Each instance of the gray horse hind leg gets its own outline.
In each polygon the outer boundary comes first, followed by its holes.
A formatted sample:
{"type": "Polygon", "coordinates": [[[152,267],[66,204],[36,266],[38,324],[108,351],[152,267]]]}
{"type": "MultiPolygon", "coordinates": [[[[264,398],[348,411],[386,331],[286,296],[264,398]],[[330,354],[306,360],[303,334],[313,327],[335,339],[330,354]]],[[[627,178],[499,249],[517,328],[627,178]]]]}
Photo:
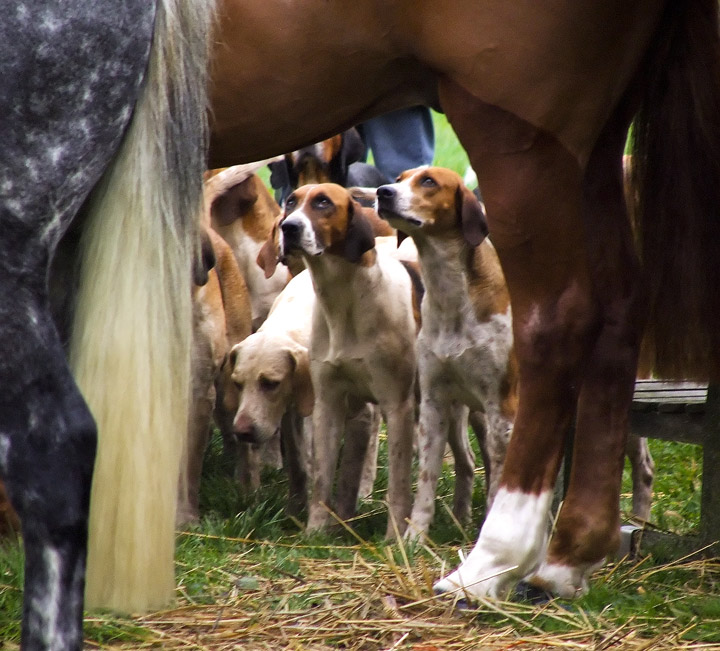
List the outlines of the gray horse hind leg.
{"type": "Polygon", "coordinates": [[[48,266],[58,241],[117,150],[138,95],[147,64],[155,11],[154,4],[138,0],[124,3],[50,2],[23,2],[6,11],[0,25],[0,41],[3,45],[0,92],[0,285],[0,473],[21,519],[25,554],[25,586],[21,645],[24,651],[74,651],[82,648],[82,624],[89,499],[96,440],[96,427],[69,371],[62,346],[50,313],[47,285],[48,266]]]}

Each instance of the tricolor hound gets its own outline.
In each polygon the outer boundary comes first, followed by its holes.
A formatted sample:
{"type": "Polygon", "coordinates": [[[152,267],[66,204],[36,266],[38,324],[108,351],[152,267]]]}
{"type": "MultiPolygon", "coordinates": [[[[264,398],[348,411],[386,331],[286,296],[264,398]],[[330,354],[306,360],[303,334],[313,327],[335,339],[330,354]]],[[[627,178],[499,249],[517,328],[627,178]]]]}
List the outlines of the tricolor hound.
{"type": "MultiPolygon", "coordinates": [[[[388,436],[389,479],[388,494],[389,518],[386,534],[389,538],[403,533],[411,510],[411,467],[415,403],[414,389],[416,370],[415,344],[416,324],[413,315],[413,287],[410,276],[400,262],[376,251],[372,228],[361,206],[351,198],[347,190],[335,184],[302,186],[288,197],[280,235],[280,255],[295,251],[301,254],[311,274],[316,292],[310,351],[310,368],[316,399],[313,415],[313,444],[312,485],[309,509],[308,530],[317,530],[327,526],[339,448],[348,414],[362,409],[367,402],[377,403],[387,422],[388,436]]],[[[346,519],[355,513],[359,476],[340,478],[335,509],[340,518],[346,519]],[[339,500],[340,486],[346,483],[344,493],[353,499],[339,500]]],[[[367,445],[367,437],[349,437],[345,431],[345,447],[352,446],[359,457],[367,445]]]]}
{"type": "Polygon", "coordinates": [[[435,496],[445,446],[448,440],[454,453],[456,478],[455,503],[456,515],[469,516],[474,470],[467,437],[468,408],[472,411],[474,428],[482,441],[485,455],[489,506],[496,494],[517,404],[516,378],[509,295],[495,250],[487,238],[487,226],[481,204],[456,173],[440,168],[421,168],[404,172],[397,183],[381,186],[377,191],[378,213],[402,234],[411,235],[416,245],[426,290],[422,305],[422,325],[417,341],[419,377],[421,393],[419,439],[419,477],[408,536],[425,535],[433,518],[435,496]]]}

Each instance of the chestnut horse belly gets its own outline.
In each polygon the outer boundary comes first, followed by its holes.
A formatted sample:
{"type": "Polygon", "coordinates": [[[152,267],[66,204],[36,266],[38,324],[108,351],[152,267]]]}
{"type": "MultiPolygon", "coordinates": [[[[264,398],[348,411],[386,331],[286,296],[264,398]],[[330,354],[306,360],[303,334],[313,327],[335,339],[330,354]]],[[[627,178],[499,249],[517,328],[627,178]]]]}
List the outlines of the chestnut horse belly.
{"type": "Polygon", "coordinates": [[[377,114],[415,104],[437,105],[437,82],[448,78],[487,104],[494,104],[553,134],[582,162],[604,123],[638,69],[662,10],[663,0],[628,3],[621,0],[573,3],[557,0],[539,2],[403,0],[348,3],[223,0],[213,58],[211,166],[229,165],[283,153],[326,137],[377,114]]]}
{"type": "Polygon", "coordinates": [[[404,106],[437,103],[434,78],[395,35],[396,5],[378,1],[352,3],[317,0],[298,2],[275,0],[223,0],[220,4],[218,29],[212,54],[211,127],[210,167],[216,167],[254,160],[287,152],[335,134],[372,116],[404,106]]]}
{"type": "Polygon", "coordinates": [[[415,31],[423,36],[417,40],[417,53],[425,63],[485,103],[497,106],[556,136],[579,160],[584,161],[599,132],[631,81],[647,49],[663,8],[665,0],[644,0],[629,4],[623,0],[580,2],[554,0],[511,2],[500,0],[467,1],[461,2],[424,0],[413,5],[417,10],[415,31]],[[421,30],[423,24],[434,24],[436,28],[421,30]]]}

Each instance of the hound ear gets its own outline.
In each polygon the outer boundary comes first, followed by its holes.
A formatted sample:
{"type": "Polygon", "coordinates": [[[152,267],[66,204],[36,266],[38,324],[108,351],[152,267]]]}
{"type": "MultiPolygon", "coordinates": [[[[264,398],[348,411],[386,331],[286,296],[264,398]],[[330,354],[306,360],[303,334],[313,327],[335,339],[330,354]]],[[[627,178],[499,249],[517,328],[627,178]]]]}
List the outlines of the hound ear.
{"type": "Polygon", "coordinates": [[[229,188],[214,200],[211,207],[212,222],[220,226],[227,226],[246,215],[256,203],[258,198],[258,194],[255,182],[255,175],[251,175],[229,188]]]}
{"type": "Polygon", "coordinates": [[[239,405],[239,397],[237,389],[232,381],[232,376],[240,349],[240,343],[237,343],[226,355],[223,361],[217,378],[215,384],[218,395],[217,400],[226,412],[234,414],[237,410],[239,405]]]}
{"type": "Polygon", "coordinates": [[[485,214],[482,205],[473,193],[464,186],[460,186],[456,193],[456,204],[458,207],[462,230],[464,238],[470,246],[478,246],[487,236],[489,231],[485,214]]]}
{"type": "Polygon", "coordinates": [[[369,221],[363,214],[361,205],[350,198],[348,205],[348,223],[345,241],[344,257],[349,261],[353,263],[359,262],[363,254],[375,247],[375,240],[372,226],[369,221]]]}
{"type": "Polygon", "coordinates": [[[308,417],[312,414],[315,400],[315,396],[310,373],[309,364],[309,356],[306,348],[299,346],[290,352],[295,364],[295,368],[293,376],[293,393],[297,409],[299,414],[304,417],[308,417]]]}
{"type": "Polygon", "coordinates": [[[256,263],[263,269],[265,278],[268,279],[273,275],[279,261],[279,228],[280,218],[278,218],[274,224],[269,237],[261,248],[256,259],[256,263]]]}
{"type": "Polygon", "coordinates": [[[200,234],[200,246],[199,255],[195,256],[193,263],[193,281],[196,286],[204,286],[208,281],[208,276],[211,269],[215,267],[216,262],[216,258],[209,232],[203,227],[200,234]]]}

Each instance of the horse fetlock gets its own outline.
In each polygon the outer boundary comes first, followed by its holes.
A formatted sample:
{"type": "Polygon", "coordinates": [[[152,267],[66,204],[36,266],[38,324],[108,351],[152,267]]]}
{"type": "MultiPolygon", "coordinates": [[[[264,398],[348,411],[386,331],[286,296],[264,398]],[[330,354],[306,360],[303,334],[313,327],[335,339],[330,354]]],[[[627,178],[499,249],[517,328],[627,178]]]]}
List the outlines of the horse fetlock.
{"type": "Polygon", "coordinates": [[[549,490],[538,495],[509,490],[501,487],[483,526],[474,549],[456,570],[435,584],[434,589],[437,593],[459,592],[469,599],[475,599],[487,596],[495,598],[506,598],[510,590],[517,581],[531,573],[538,567],[545,553],[548,534],[548,511],[552,496],[549,490]]]}
{"type": "Polygon", "coordinates": [[[602,561],[595,563],[582,563],[578,565],[573,565],[561,563],[544,562],[538,570],[528,579],[528,583],[544,590],[555,596],[563,598],[574,598],[582,596],[588,592],[588,580],[593,571],[602,565],[602,561]]]}

